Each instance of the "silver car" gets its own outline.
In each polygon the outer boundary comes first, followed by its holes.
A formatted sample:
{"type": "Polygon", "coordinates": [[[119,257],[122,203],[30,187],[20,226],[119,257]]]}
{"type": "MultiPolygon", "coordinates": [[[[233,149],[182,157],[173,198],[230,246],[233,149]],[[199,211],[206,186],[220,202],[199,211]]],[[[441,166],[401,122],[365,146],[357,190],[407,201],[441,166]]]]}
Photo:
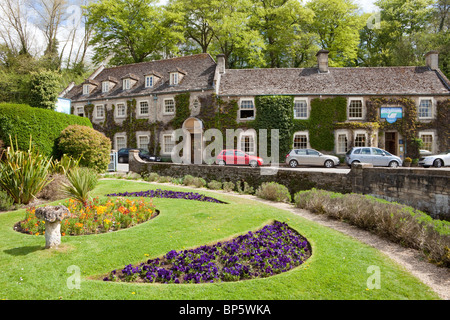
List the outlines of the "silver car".
{"type": "Polygon", "coordinates": [[[347,152],[345,159],[346,164],[350,167],[356,163],[370,163],[374,166],[397,167],[402,164],[402,160],[397,156],[393,155],[385,150],[379,148],[371,147],[354,147],[347,152]]]}
{"type": "Polygon", "coordinates": [[[340,161],[338,157],[330,155],[325,155],[313,149],[292,149],[286,157],[286,162],[290,167],[294,168],[298,166],[323,166],[327,168],[332,168],[339,165],[340,161]]]}
{"type": "Polygon", "coordinates": [[[431,166],[438,168],[445,166],[450,166],[450,150],[446,150],[448,151],[435,155],[427,156],[419,159],[418,165],[427,168],[431,166]]]}

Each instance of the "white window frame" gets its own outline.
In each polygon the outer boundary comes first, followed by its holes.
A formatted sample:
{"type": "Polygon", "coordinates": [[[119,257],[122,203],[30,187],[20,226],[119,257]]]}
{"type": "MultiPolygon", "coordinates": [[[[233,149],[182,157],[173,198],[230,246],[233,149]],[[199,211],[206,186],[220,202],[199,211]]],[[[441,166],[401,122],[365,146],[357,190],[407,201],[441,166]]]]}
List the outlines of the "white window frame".
{"type": "Polygon", "coordinates": [[[309,99],[307,98],[294,98],[294,104],[293,108],[294,114],[294,119],[308,119],[309,117],[310,112],[309,103],[309,99]],[[296,116],[296,112],[295,107],[296,102],[302,102],[302,101],[306,103],[306,116],[296,116]]]}
{"type": "Polygon", "coordinates": [[[88,84],[83,84],[83,95],[88,95],[90,92],[90,85],[88,84]]]}
{"type": "Polygon", "coordinates": [[[163,154],[167,155],[171,154],[173,149],[176,145],[175,143],[173,134],[163,134],[162,139],[162,146],[161,150],[163,154]],[[169,152],[166,151],[167,146],[166,143],[166,137],[170,137],[173,143],[173,146],[171,151],[169,152]]]}
{"type": "Polygon", "coordinates": [[[253,155],[257,153],[256,135],[256,131],[255,131],[251,129],[243,132],[242,131],[239,137],[239,148],[244,152],[250,155],[253,155]],[[245,139],[249,137],[249,149],[248,152],[245,148],[245,139]]]}
{"type": "Polygon", "coordinates": [[[103,81],[102,84],[102,93],[106,93],[109,92],[109,85],[110,85],[109,81],[103,81]]]}
{"type": "Polygon", "coordinates": [[[145,150],[149,151],[150,137],[151,136],[147,134],[145,135],[138,135],[137,138],[137,143],[138,149],[145,149],[145,150]],[[142,138],[146,138],[148,142],[147,143],[145,148],[144,148],[141,146],[141,142],[140,139],[142,138]]]}
{"type": "Polygon", "coordinates": [[[365,114],[364,99],[359,97],[353,97],[348,99],[347,112],[347,116],[349,120],[362,120],[365,118],[365,114]],[[354,101],[360,101],[361,103],[361,117],[355,117],[350,115],[350,109],[351,103],[354,101]]]}
{"type": "Polygon", "coordinates": [[[148,88],[152,88],[154,85],[154,80],[155,82],[154,76],[146,76],[145,79],[145,87],[148,88]]]}
{"type": "Polygon", "coordinates": [[[294,149],[302,149],[304,148],[298,148],[295,146],[295,142],[296,136],[305,136],[306,138],[306,145],[304,149],[306,149],[311,148],[310,145],[309,132],[307,131],[298,131],[293,134],[292,147],[294,149]]]}
{"type": "Polygon", "coordinates": [[[124,79],[123,80],[123,90],[129,90],[131,86],[131,80],[128,78],[124,79]]]}
{"type": "Polygon", "coordinates": [[[369,147],[368,135],[366,131],[356,131],[354,132],[353,143],[354,147],[369,147]],[[356,139],[358,136],[359,135],[364,135],[365,143],[363,146],[357,146],[356,143],[356,139]]]}
{"type": "Polygon", "coordinates": [[[423,142],[423,136],[428,135],[432,137],[431,146],[431,150],[429,150],[425,147],[427,146],[423,146],[423,148],[433,153],[435,153],[436,147],[436,136],[434,131],[419,131],[418,134],[420,140],[421,138],[423,142]]]}
{"type": "Polygon", "coordinates": [[[141,116],[148,116],[150,113],[150,104],[148,100],[141,100],[143,101],[139,101],[138,106],[138,115],[141,116]],[[142,110],[141,103],[147,103],[147,113],[142,113],[142,110]]]}
{"type": "Polygon", "coordinates": [[[348,132],[336,132],[336,154],[346,154],[346,153],[349,149],[349,141],[348,132]],[[341,150],[340,147],[340,142],[339,138],[344,135],[346,142],[345,150],[341,150]]]}
{"type": "Polygon", "coordinates": [[[76,111],[76,115],[78,116],[84,117],[85,115],[84,108],[83,106],[79,106],[73,109],[76,111]],[[81,116],[80,114],[81,114],[83,115],[81,116]],[[81,109],[81,112],[80,111],[81,109]]]}
{"type": "Polygon", "coordinates": [[[106,110],[105,106],[102,104],[98,105],[95,105],[95,119],[103,119],[105,118],[106,110]],[[103,108],[102,109],[103,116],[99,116],[99,107],[103,108]]]}
{"type": "Polygon", "coordinates": [[[166,115],[171,115],[175,114],[176,109],[175,100],[174,98],[167,98],[163,100],[163,114],[166,115]],[[165,103],[169,101],[172,101],[173,103],[173,111],[171,111],[167,112],[167,108],[166,110],[167,104],[165,103]]]}
{"type": "Polygon", "coordinates": [[[127,114],[127,107],[126,103],[120,102],[116,104],[116,118],[125,118],[127,114]],[[119,114],[119,106],[123,106],[124,108],[124,114],[119,114]]]}
{"type": "Polygon", "coordinates": [[[241,98],[239,101],[239,116],[238,114],[239,120],[243,121],[250,120],[254,120],[256,116],[256,109],[255,102],[254,98],[241,98]],[[241,111],[244,110],[253,110],[253,117],[246,118],[242,118],[241,115],[241,111]],[[250,101],[251,101],[253,106],[252,108],[242,108],[242,107],[243,102],[250,101]]]}
{"type": "Polygon", "coordinates": [[[171,73],[170,74],[170,85],[178,85],[179,83],[179,73],[177,72],[173,72],[171,73]]]}
{"type": "Polygon", "coordinates": [[[123,148],[127,148],[127,138],[125,134],[117,134],[115,137],[115,150],[119,151],[119,150],[123,148]],[[119,143],[118,140],[119,138],[123,138],[124,140],[123,146],[124,144],[124,146],[119,147],[119,143]]]}
{"type": "Polygon", "coordinates": [[[418,119],[421,120],[430,120],[434,118],[434,109],[435,103],[434,98],[430,97],[420,97],[418,102],[417,111],[418,119]],[[425,117],[421,116],[420,115],[420,106],[422,101],[424,101],[425,100],[429,100],[431,101],[430,112],[430,116],[425,117]]]}

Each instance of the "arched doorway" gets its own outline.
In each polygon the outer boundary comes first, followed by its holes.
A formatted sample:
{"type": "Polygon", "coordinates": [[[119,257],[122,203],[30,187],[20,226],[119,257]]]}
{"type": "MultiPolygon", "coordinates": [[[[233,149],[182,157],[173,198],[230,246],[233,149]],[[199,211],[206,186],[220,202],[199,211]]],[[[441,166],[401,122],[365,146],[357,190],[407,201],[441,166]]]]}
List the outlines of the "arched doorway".
{"type": "Polygon", "coordinates": [[[198,164],[202,164],[203,140],[203,132],[204,128],[203,123],[199,118],[191,117],[184,121],[182,128],[189,133],[190,139],[189,144],[190,148],[188,148],[190,154],[188,158],[190,157],[191,163],[198,164]]]}

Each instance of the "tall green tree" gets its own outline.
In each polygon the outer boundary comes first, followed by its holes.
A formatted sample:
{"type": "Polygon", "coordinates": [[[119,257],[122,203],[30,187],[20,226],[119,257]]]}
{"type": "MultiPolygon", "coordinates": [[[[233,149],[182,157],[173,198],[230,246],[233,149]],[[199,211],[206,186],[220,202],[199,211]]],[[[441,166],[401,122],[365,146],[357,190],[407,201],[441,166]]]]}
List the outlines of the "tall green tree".
{"type": "Polygon", "coordinates": [[[92,28],[94,33],[90,43],[93,47],[94,51],[93,61],[98,63],[111,56],[110,64],[117,65],[142,62],[151,59],[157,59],[168,53],[172,54],[178,51],[176,44],[182,39],[182,35],[175,29],[170,27],[166,18],[165,13],[162,7],[157,5],[158,2],[154,0],[103,0],[91,4],[87,7],[88,23],[92,28]]]}
{"type": "Polygon", "coordinates": [[[29,102],[30,106],[40,108],[48,109],[53,110],[56,108],[56,104],[60,88],[60,74],[54,71],[48,70],[42,70],[31,73],[30,88],[30,95],[29,102]]]}

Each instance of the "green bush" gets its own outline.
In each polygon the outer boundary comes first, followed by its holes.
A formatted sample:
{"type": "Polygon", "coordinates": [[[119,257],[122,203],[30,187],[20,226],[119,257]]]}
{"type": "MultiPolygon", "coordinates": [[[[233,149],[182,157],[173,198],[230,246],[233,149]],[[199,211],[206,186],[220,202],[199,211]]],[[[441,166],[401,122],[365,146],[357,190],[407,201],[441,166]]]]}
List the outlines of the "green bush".
{"type": "Polygon", "coordinates": [[[70,125],[78,124],[84,126],[93,127],[89,119],[73,115],[69,115],[50,110],[37,108],[33,108],[27,105],[13,104],[8,104],[2,103],[0,106],[0,138],[6,146],[10,146],[10,135],[15,142],[17,139],[17,148],[20,150],[28,150],[31,135],[33,146],[40,154],[47,156],[52,156],[55,158],[59,158],[57,151],[57,140],[64,129],[70,125]]]}
{"type": "Polygon", "coordinates": [[[207,188],[214,190],[218,190],[222,189],[222,183],[218,181],[214,180],[213,180],[209,182],[207,186],[209,187],[207,188]]]}
{"type": "Polygon", "coordinates": [[[61,132],[59,139],[58,147],[62,154],[66,154],[76,159],[80,158],[79,165],[82,166],[94,169],[98,172],[102,172],[106,170],[110,161],[111,143],[110,139],[106,137],[101,133],[91,128],[78,125],[70,125],[61,132]]]}
{"type": "Polygon", "coordinates": [[[98,176],[96,171],[92,169],[84,167],[77,167],[70,170],[67,174],[68,183],[63,184],[63,189],[65,194],[70,197],[83,203],[87,203],[89,199],[90,193],[98,184],[98,176]]]}
{"type": "Polygon", "coordinates": [[[7,192],[16,204],[26,204],[30,203],[46,184],[50,183],[47,178],[52,161],[47,157],[34,151],[31,146],[32,144],[30,139],[28,151],[22,151],[12,146],[6,149],[4,159],[0,163],[0,188],[7,192]]]}
{"type": "Polygon", "coordinates": [[[229,192],[234,191],[235,187],[235,184],[233,182],[229,181],[230,182],[225,182],[223,183],[223,187],[222,187],[224,191],[229,192]]]}
{"type": "Polygon", "coordinates": [[[183,178],[183,184],[186,186],[190,186],[194,185],[194,182],[195,178],[191,175],[185,175],[183,178]]]}
{"type": "Polygon", "coordinates": [[[236,188],[237,188],[237,192],[241,194],[253,194],[255,193],[254,188],[249,185],[245,180],[241,185],[241,183],[237,183],[236,188]],[[243,188],[242,186],[243,183],[243,188]]]}
{"type": "Polygon", "coordinates": [[[30,93],[29,102],[32,107],[38,108],[42,108],[46,109],[55,110],[56,104],[60,89],[59,86],[60,86],[61,76],[56,72],[48,70],[39,70],[41,71],[31,73],[30,86],[30,93]]]}
{"type": "Polygon", "coordinates": [[[291,202],[291,196],[289,190],[283,185],[273,182],[265,182],[261,184],[261,185],[256,191],[255,195],[263,199],[280,202],[287,202],[287,203],[291,202]]]}
{"type": "Polygon", "coordinates": [[[428,255],[429,260],[443,266],[450,267],[450,222],[433,219],[425,213],[408,206],[364,195],[354,194],[340,194],[321,190],[313,189],[308,191],[300,191],[294,195],[294,201],[297,207],[305,209],[314,213],[323,214],[339,220],[344,221],[393,241],[412,248],[421,250],[428,255]]]}
{"type": "Polygon", "coordinates": [[[0,190],[0,211],[7,211],[13,208],[14,202],[13,200],[6,191],[4,191],[0,190]]]}
{"type": "Polygon", "coordinates": [[[154,182],[158,181],[159,177],[158,173],[154,172],[150,172],[150,173],[144,175],[144,180],[150,182],[154,182]]]}

